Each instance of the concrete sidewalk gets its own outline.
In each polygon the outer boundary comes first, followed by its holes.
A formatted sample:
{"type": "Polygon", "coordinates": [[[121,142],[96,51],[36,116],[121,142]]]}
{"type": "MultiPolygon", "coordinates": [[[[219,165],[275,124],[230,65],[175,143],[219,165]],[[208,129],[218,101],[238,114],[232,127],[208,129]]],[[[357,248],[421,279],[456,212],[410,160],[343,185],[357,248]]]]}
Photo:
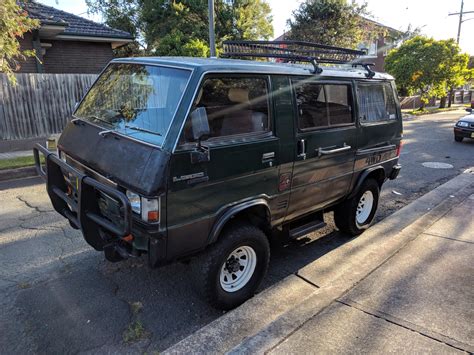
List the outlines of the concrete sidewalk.
{"type": "Polygon", "coordinates": [[[267,290],[168,349],[165,353],[245,353],[249,352],[300,353],[343,353],[420,352],[441,353],[474,352],[474,169],[470,169],[405,207],[371,228],[362,235],[307,265],[275,286],[267,290]]]}

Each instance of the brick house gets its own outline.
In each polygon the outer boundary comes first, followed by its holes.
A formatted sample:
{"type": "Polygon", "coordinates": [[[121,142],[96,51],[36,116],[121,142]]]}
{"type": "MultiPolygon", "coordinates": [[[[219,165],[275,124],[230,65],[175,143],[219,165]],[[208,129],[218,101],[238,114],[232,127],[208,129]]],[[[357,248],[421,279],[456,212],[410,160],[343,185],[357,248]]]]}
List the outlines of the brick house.
{"type": "Polygon", "coordinates": [[[115,29],[34,1],[30,1],[23,4],[30,17],[40,21],[40,27],[25,35],[20,41],[21,49],[35,49],[39,60],[31,57],[21,64],[20,73],[70,73],[95,74],[100,72],[113,57],[113,49],[133,41],[133,37],[127,32],[115,29]]]}
{"type": "MultiPolygon", "coordinates": [[[[400,36],[401,32],[395,29],[372,20],[364,18],[371,26],[375,26],[379,33],[377,38],[370,42],[359,43],[356,47],[359,49],[364,49],[368,51],[364,61],[367,62],[371,62],[375,64],[373,68],[375,71],[382,72],[384,71],[385,58],[389,50],[395,47],[393,39],[400,36]]],[[[285,33],[274,40],[277,41],[285,40],[287,33],[285,33]]]]}
{"type": "Polygon", "coordinates": [[[374,69],[375,71],[384,72],[385,57],[387,56],[389,50],[395,47],[394,38],[398,38],[400,36],[401,32],[395,29],[372,20],[365,18],[363,19],[372,25],[377,29],[379,33],[376,39],[368,43],[360,43],[357,48],[367,50],[367,54],[365,57],[367,62],[372,62],[375,64],[374,69]]]}

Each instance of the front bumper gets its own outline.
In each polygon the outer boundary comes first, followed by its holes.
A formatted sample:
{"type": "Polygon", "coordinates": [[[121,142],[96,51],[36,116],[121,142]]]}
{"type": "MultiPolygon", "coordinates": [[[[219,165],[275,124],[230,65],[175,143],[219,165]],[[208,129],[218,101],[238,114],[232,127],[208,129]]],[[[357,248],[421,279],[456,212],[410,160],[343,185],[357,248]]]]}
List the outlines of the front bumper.
{"type": "Polygon", "coordinates": [[[47,191],[54,208],[58,213],[67,218],[72,226],[81,230],[87,243],[97,250],[103,250],[113,242],[131,234],[132,222],[132,213],[130,203],[125,194],[112,187],[100,182],[78,170],[63,161],[59,157],[42,146],[38,144],[33,149],[35,163],[38,174],[46,180],[47,191]],[[120,220],[114,221],[104,216],[99,205],[99,194],[104,194],[114,200],[118,205],[120,213],[120,220]],[[65,178],[66,173],[75,183],[75,190],[73,194],[65,178]],[[46,171],[42,168],[39,156],[40,152],[45,156],[46,166],[46,171]],[[105,238],[109,235],[113,238],[105,238]]]}
{"type": "Polygon", "coordinates": [[[468,128],[463,128],[455,127],[454,130],[454,135],[458,137],[469,138],[474,138],[474,129],[468,128]]]}

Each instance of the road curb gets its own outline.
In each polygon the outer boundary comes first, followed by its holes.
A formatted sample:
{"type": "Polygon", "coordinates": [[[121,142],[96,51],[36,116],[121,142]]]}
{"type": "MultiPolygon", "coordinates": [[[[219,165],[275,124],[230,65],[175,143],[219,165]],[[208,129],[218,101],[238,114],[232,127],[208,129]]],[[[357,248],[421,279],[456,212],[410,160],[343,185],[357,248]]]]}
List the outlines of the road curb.
{"type": "Polygon", "coordinates": [[[471,168],[406,206],[372,227],[362,235],[305,266],[294,275],[289,276],[256,296],[242,305],[202,328],[163,352],[167,354],[186,353],[218,353],[229,352],[234,353],[263,352],[276,346],[295,330],[323,310],[383,264],[395,254],[457,205],[474,193],[474,168],[471,168]],[[300,290],[299,294],[292,294],[293,289],[300,290]],[[285,295],[284,299],[280,299],[281,294],[285,295]],[[302,296],[300,291],[306,289],[302,296]]]}
{"type": "Polygon", "coordinates": [[[34,166],[29,166],[31,167],[23,167],[19,168],[11,169],[0,170],[0,181],[14,180],[15,179],[37,176],[39,176],[38,175],[34,166]]]}

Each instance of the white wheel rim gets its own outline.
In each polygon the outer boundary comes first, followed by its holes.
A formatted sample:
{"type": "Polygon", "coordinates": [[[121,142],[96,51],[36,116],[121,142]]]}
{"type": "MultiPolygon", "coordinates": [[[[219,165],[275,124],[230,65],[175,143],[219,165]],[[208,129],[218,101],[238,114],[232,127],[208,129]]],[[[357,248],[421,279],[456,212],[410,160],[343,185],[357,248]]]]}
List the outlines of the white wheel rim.
{"type": "Polygon", "coordinates": [[[360,225],[364,224],[367,220],[369,217],[373,207],[374,200],[373,193],[370,191],[366,191],[361,197],[358,203],[357,209],[356,212],[356,222],[360,225]]]}
{"type": "Polygon", "coordinates": [[[254,273],[257,261],[257,257],[253,248],[249,246],[240,246],[230,253],[227,259],[222,266],[220,274],[220,284],[223,290],[227,292],[235,292],[243,288],[249,281],[254,273]]]}

